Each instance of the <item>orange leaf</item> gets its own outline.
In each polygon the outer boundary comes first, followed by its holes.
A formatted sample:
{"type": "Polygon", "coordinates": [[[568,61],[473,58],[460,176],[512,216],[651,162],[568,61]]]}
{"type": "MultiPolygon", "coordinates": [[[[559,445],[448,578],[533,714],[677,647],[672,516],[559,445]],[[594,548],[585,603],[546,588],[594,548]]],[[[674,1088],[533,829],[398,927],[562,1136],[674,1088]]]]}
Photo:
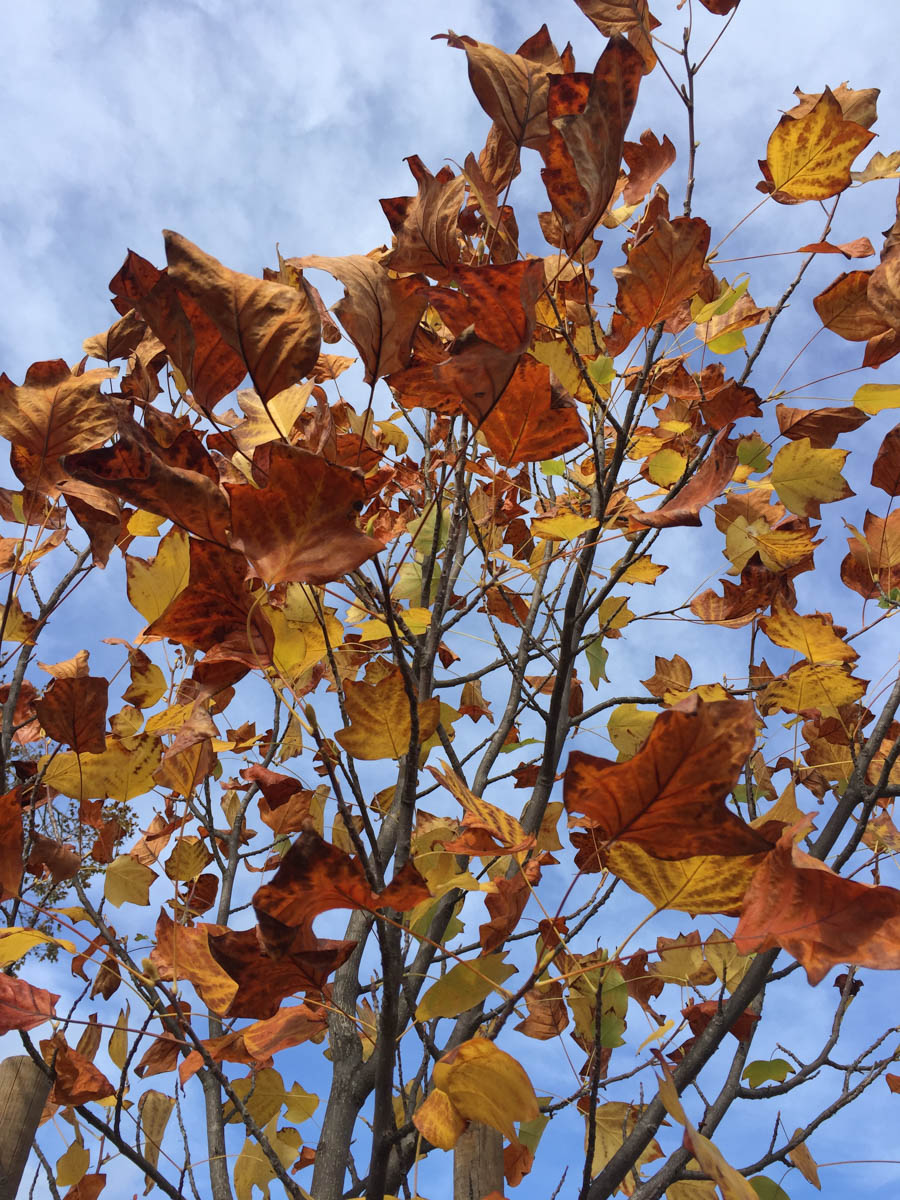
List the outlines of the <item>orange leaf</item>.
{"type": "Polygon", "coordinates": [[[0,797],[0,899],[9,899],[18,895],[23,869],[23,854],[24,844],[22,810],[20,790],[17,786],[0,797]]]}
{"type": "Polygon", "coordinates": [[[405,158],[418,185],[416,197],[402,197],[381,200],[381,205],[395,235],[395,248],[381,261],[384,266],[398,273],[422,272],[441,282],[449,278],[460,257],[458,217],[465,190],[465,178],[461,175],[455,176],[449,167],[443,167],[434,177],[417,155],[405,158]]]}
{"type": "Polygon", "coordinates": [[[30,1030],[50,1019],[56,1018],[55,1005],[60,996],[30,984],[23,980],[0,973],[0,1036],[14,1030],[30,1030]]]}
{"type": "Polygon", "coordinates": [[[575,823],[587,827],[596,841],[604,844],[618,839],[635,842],[659,859],[674,860],[709,854],[732,856],[767,851],[772,844],[725,807],[725,797],[734,785],[756,738],[753,706],[748,702],[728,700],[706,703],[692,697],[689,708],[670,709],[658,716],[644,745],[630,760],[617,764],[579,751],[571,752],[565,774],[564,800],[567,812],[585,814],[575,823]]]}
{"type": "Polygon", "coordinates": [[[795,830],[787,829],[757,871],[746,894],[743,911],[733,939],[741,955],[781,946],[805,968],[810,985],[820,982],[832,966],[841,963],[886,970],[900,968],[900,891],[891,887],[866,885],[840,876],[801,849],[794,841],[795,830]]]}
{"type": "Polygon", "coordinates": [[[814,297],[813,304],[824,326],[847,341],[866,341],[888,332],[892,329],[870,302],[868,292],[872,271],[857,270],[839,275],[824,291],[814,297]]]}
{"type": "Polygon", "coordinates": [[[78,1105],[115,1095],[115,1089],[103,1073],[81,1054],[69,1047],[61,1033],[56,1033],[51,1038],[40,1042],[41,1053],[47,1063],[52,1063],[55,1071],[55,1078],[50,1097],[51,1101],[62,1106],[78,1105]]]}
{"type": "Polygon", "coordinates": [[[675,526],[701,526],[700,511],[721,493],[733,477],[738,461],[735,446],[727,437],[731,426],[727,426],[718,433],[706,458],[693,476],[676,495],[652,512],[636,514],[634,520],[640,524],[657,528],[665,528],[675,526]]]}
{"type": "Polygon", "coordinates": [[[529,355],[524,355],[520,360],[503,393],[482,422],[481,431],[500,463],[504,465],[545,460],[561,455],[586,441],[587,437],[574,403],[547,367],[529,355]]]}

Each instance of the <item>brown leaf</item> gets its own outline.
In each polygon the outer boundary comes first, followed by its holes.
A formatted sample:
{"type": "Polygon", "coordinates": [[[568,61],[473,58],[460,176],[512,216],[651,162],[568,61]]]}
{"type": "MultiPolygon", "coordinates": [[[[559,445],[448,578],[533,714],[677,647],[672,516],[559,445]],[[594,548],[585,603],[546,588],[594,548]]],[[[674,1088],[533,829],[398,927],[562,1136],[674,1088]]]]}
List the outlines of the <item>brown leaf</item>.
{"type": "Polygon", "coordinates": [[[824,326],[847,341],[867,341],[890,330],[890,326],[872,305],[868,297],[868,286],[873,273],[869,271],[856,270],[841,275],[827,288],[813,299],[813,304],[824,326]]]}
{"type": "MultiPolygon", "coordinates": [[[[563,998],[562,984],[558,981],[551,981],[533,987],[526,992],[524,998],[528,1011],[528,1016],[515,1027],[517,1031],[537,1040],[547,1040],[559,1036],[569,1024],[569,1018],[563,998]]],[[[660,991],[663,983],[659,982],[660,991]]]]}
{"type": "Polygon", "coordinates": [[[577,5],[605,37],[625,33],[642,57],[645,73],[650,72],[657,61],[650,37],[651,31],[660,24],[649,11],[647,0],[576,0],[577,5]]]}
{"type": "Polygon", "coordinates": [[[867,511],[864,521],[862,534],[856,533],[848,541],[849,552],[841,564],[841,580],[850,588],[865,598],[877,599],[883,594],[889,595],[894,587],[900,586],[900,509],[893,509],[886,518],[880,518],[867,511]]]}
{"type": "Polygon", "coordinates": [[[54,884],[74,877],[80,868],[82,861],[78,853],[70,846],[38,833],[33,833],[31,837],[31,849],[26,865],[28,870],[37,875],[42,875],[45,868],[54,884]]]}
{"type": "Polygon", "coordinates": [[[573,255],[599,222],[616,187],[623,150],[625,133],[635,106],[644,64],[641,54],[620,35],[609,41],[591,76],[565,74],[551,77],[547,111],[552,131],[541,152],[545,164],[541,174],[553,209],[562,221],[566,250],[573,255]]]}
{"type": "Polygon", "coordinates": [[[529,355],[525,355],[520,360],[510,380],[499,399],[483,420],[481,430],[498,461],[504,466],[553,458],[563,454],[586,441],[587,437],[574,403],[547,367],[529,355]]]}
{"type": "Polygon", "coordinates": [[[900,329],[900,244],[882,256],[882,261],[873,271],[869,280],[867,291],[868,301],[879,317],[895,330],[900,329]]]}
{"type": "Polygon", "coordinates": [[[321,339],[321,324],[314,297],[300,276],[296,288],[272,281],[260,280],[230,270],[182,236],[171,231],[164,231],[169,276],[181,292],[190,296],[215,326],[225,343],[241,358],[263,403],[311,373],[317,361],[321,339]]]}
{"type": "Polygon", "coordinates": [[[338,908],[363,909],[373,912],[390,907],[404,911],[429,898],[430,894],[419,873],[408,863],[383,892],[376,893],[368,886],[362,864],[311,831],[304,831],[293,844],[270,882],[259,888],[254,895],[253,904],[259,923],[261,943],[272,957],[278,959],[297,950],[314,949],[318,941],[312,927],[315,916],[338,908]]]}
{"type": "Polygon", "coordinates": [[[83,675],[75,678],[55,679],[35,703],[36,714],[48,736],[56,741],[67,745],[77,753],[103,753],[106,748],[106,717],[109,684],[106,678],[83,675]]]}
{"type": "Polygon", "coordinates": [[[312,255],[286,261],[301,268],[311,267],[327,271],[345,286],[344,298],[335,305],[333,310],[362,357],[365,368],[365,382],[371,384],[382,376],[405,368],[409,361],[413,337],[428,300],[422,278],[394,278],[374,259],[360,255],[332,258],[312,255]]]}
{"type": "Polygon", "coordinates": [[[257,446],[253,459],[253,472],[265,485],[226,484],[231,506],[231,546],[247,555],[259,576],[268,584],[292,581],[320,584],[336,580],[384,548],[382,543],[358,530],[356,515],[366,499],[366,484],[357,472],[333,465],[303,449],[276,441],[257,446]]]}
{"type": "MultiPolygon", "coordinates": [[[[846,80],[831,92],[839,105],[844,119],[870,129],[877,119],[876,103],[881,89],[871,88],[858,90],[850,89],[846,80]]],[[[802,92],[798,85],[794,90],[799,102],[785,114],[790,117],[798,118],[809,114],[821,99],[823,93],[806,94],[802,92]]]]}
{"type": "Polygon", "coordinates": [[[798,249],[797,253],[838,253],[849,259],[868,257],[874,254],[874,248],[868,238],[860,237],[851,242],[840,244],[833,244],[826,241],[818,242],[802,246],[798,249]]]}
{"type": "Polygon", "coordinates": [[[813,448],[831,448],[842,433],[851,432],[869,419],[867,414],[852,406],[823,408],[808,410],[791,408],[779,403],[776,407],[776,417],[780,432],[790,440],[808,438],[813,448]]]}
{"type": "Polygon", "coordinates": [[[810,985],[821,981],[832,966],[843,963],[885,970],[900,967],[900,891],[894,888],[868,885],[841,877],[801,849],[794,840],[796,830],[788,829],[757,871],[746,894],[742,915],[733,938],[740,954],[759,952],[774,947],[782,947],[805,968],[810,985]]]}
{"type": "Polygon", "coordinates": [[[736,781],[755,740],[754,708],[748,702],[728,700],[705,703],[692,696],[689,707],[669,710],[657,717],[645,745],[629,760],[617,764],[579,751],[571,752],[565,774],[564,799],[568,814],[585,814],[574,823],[588,828],[596,841],[604,844],[618,839],[635,842],[660,860],[676,860],[704,854],[732,855],[760,853],[772,845],[725,806],[725,799],[736,781]]]}
{"type": "Polygon", "coordinates": [[[660,219],[648,236],[635,241],[628,255],[625,266],[612,269],[618,283],[616,308],[607,341],[607,353],[615,355],[621,352],[639,332],[676,315],[682,303],[695,295],[703,282],[710,230],[706,222],[698,218],[677,217],[672,221],[660,219]]]}
{"type": "Polygon", "coordinates": [[[23,856],[24,844],[21,791],[18,786],[0,796],[0,900],[11,899],[18,895],[23,871],[23,856]]]}
{"type": "Polygon", "coordinates": [[[380,202],[395,235],[395,247],[382,261],[382,265],[398,273],[421,272],[441,282],[449,278],[460,257],[458,217],[465,190],[465,178],[444,167],[434,177],[417,155],[405,158],[418,185],[416,197],[400,197],[380,202]]]}
{"type": "Polygon", "coordinates": [[[629,169],[628,181],[622,194],[623,204],[630,205],[638,203],[649,193],[660,176],[674,163],[676,156],[675,149],[668,136],[664,135],[662,143],[651,130],[642,132],[639,143],[625,142],[623,148],[624,160],[629,169]]]}

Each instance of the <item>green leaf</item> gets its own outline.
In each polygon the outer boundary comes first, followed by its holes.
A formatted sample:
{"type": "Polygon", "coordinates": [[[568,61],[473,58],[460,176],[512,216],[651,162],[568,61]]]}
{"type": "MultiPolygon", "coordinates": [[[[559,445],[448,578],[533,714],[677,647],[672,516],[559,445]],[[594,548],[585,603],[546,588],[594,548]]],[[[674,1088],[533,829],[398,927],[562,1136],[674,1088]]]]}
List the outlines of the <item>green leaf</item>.
{"type": "Polygon", "coordinates": [[[565,465],[563,461],[559,459],[549,459],[541,461],[540,466],[542,473],[546,476],[565,476],[565,465]]]}
{"type": "Polygon", "coordinates": [[[608,651],[604,646],[602,637],[598,637],[588,645],[585,651],[589,667],[589,676],[591,685],[596,689],[601,678],[609,683],[606,673],[606,666],[608,658],[608,651]]]}
{"type": "Polygon", "coordinates": [[[790,1200],[788,1194],[777,1184],[766,1176],[756,1176],[749,1180],[750,1184],[761,1200],[790,1200]]]}
{"type": "Polygon", "coordinates": [[[783,1082],[789,1074],[793,1074],[795,1069],[784,1059],[779,1058],[769,1061],[756,1060],[748,1064],[742,1074],[741,1078],[747,1080],[749,1086],[755,1088],[768,1081],[783,1082]]]}
{"type": "Polygon", "coordinates": [[[425,1021],[437,1017],[454,1017],[479,1003],[516,971],[514,965],[503,962],[505,952],[482,956],[468,962],[459,962],[431,987],[420,1000],[416,1010],[416,1020],[425,1021]]]}

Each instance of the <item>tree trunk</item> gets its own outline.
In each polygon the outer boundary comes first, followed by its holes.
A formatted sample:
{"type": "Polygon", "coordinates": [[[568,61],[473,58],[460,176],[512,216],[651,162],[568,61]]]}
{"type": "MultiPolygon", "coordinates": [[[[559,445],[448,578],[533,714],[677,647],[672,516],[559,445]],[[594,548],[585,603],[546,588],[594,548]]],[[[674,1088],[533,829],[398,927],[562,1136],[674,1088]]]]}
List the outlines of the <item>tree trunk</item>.
{"type": "Polygon", "coordinates": [[[15,1200],[19,1185],[51,1086],[51,1080],[28,1055],[9,1057],[0,1064],[0,1200],[15,1200]]]}
{"type": "Polygon", "coordinates": [[[481,1200],[495,1191],[502,1194],[504,1181],[502,1139],[501,1134],[489,1126],[473,1121],[456,1143],[454,1150],[454,1200],[481,1200]]]}

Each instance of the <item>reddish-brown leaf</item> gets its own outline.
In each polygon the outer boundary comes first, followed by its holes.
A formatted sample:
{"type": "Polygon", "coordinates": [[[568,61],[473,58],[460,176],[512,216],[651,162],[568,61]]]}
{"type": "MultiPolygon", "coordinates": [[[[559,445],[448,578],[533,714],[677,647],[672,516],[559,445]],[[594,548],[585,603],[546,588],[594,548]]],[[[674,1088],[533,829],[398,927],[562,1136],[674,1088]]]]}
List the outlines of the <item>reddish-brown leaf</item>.
{"type": "Polygon", "coordinates": [[[381,200],[381,205],[395,235],[395,247],[383,261],[383,266],[400,273],[423,273],[439,281],[449,279],[460,257],[458,218],[465,190],[464,175],[455,176],[449,167],[443,167],[434,177],[416,154],[405,158],[418,185],[418,195],[381,200]]]}
{"type": "Polygon", "coordinates": [[[276,441],[257,446],[253,459],[253,472],[264,485],[226,484],[231,504],[232,546],[248,556],[258,574],[268,585],[289,581],[320,584],[336,580],[384,548],[382,543],[359,530],[356,517],[367,496],[364,478],[353,470],[333,465],[305,450],[276,441]]]}
{"type": "Polygon", "coordinates": [[[77,753],[102,753],[106,748],[106,717],[109,684],[106,678],[85,675],[73,678],[55,679],[35,703],[36,714],[49,737],[68,746],[77,753]]]}
{"type": "Polygon", "coordinates": [[[88,1173],[83,1176],[80,1181],[68,1190],[61,1200],[97,1200],[105,1187],[107,1177],[105,1173],[88,1173]]]}
{"type": "Polygon", "coordinates": [[[508,384],[497,402],[482,422],[481,430],[498,460],[504,465],[545,460],[563,454],[586,441],[586,434],[573,401],[559,384],[549,368],[526,354],[520,360],[508,384]]]}
{"type": "Polygon", "coordinates": [[[0,797],[0,900],[10,899],[18,895],[23,869],[23,851],[24,847],[22,809],[19,787],[15,787],[0,797]]]}
{"type": "Polygon", "coordinates": [[[591,75],[577,74],[554,75],[551,79],[548,100],[550,135],[541,152],[545,164],[541,174],[552,206],[562,223],[566,250],[572,255],[593,231],[609,203],[618,180],[625,135],[636,101],[644,64],[641,54],[621,36],[613,36],[609,42],[591,75]]]}
{"type": "Polygon", "coordinates": [[[315,947],[318,940],[312,929],[314,918],[323,912],[338,908],[363,909],[373,912],[389,907],[404,911],[429,898],[430,892],[410,861],[383,892],[376,893],[368,886],[362,864],[312,831],[304,831],[293,844],[270,882],[259,888],[252,898],[263,946],[274,958],[315,947]]]}
{"type": "Polygon", "coordinates": [[[847,586],[865,598],[877,598],[884,594],[889,595],[894,587],[900,586],[900,509],[894,509],[884,518],[878,517],[870,512],[866,513],[861,537],[856,535],[848,539],[849,552],[841,564],[841,579],[847,586]]]}
{"type": "MultiPolygon", "coordinates": [[[[539,1040],[548,1040],[561,1034],[568,1026],[569,1018],[563,998],[562,983],[556,980],[531,988],[524,996],[529,1015],[514,1028],[526,1036],[539,1040]]],[[[659,981],[661,990],[663,982],[659,981]]]]}
{"type": "Polygon", "coordinates": [[[710,230],[706,222],[698,218],[677,217],[672,221],[660,219],[648,236],[636,240],[627,256],[626,266],[614,268],[613,273],[618,281],[616,308],[607,341],[607,352],[614,355],[620,353],[640,331],[676,316],[682,303],[695,295],[703,282],[710,230]]]}
{"type": "Polygon", "coordinates": [[[724,427],[717,435],[705,460],[693,476],[677,494],[653,512],[635,515],[634,519],[638,524],[659,528],[675,526],[701,526],[700,511],[721,493],[730,481],[738,464],[738,460],[735,446],[727,437],[730,427],[724,427]]]}
{"type": "Polygon", "coordinates": [[[895,330],[900,329],[900,244],[883,255],[881,263],[872,271],[867,290],[868,301],[878,316],[895,330]]]}
{"type": "Polygon", "coordinates": [[[634,842],[659,859],[674,860],[707,854],[732,856],[765,852],[772,844],[727,808],[724,801],[736,781],[755,740],[754,707],[746,701],[728,700],[705,703],[693,697],[684,706],[664,712],[655,721],[645,745],[628,761],[616,763],[578,751],[571,752],[565,774],[564,799],[568,814],[585,814],[574,822],[589,829],[597,843],[608,843],[618,839],[634,842]]]}
{"type": "MultiPolygon", "coordinates": [[[[700,1002],[694,1002],[681,1010],[694,1036],[698,1037],[720,1010],[720,1003],[718,999],[700,1002]]],[[[752,1034],[754,1023],[759,1020],[759,1015],[747,1009],[740,1014],[728,1030],[738,1041],[748,1041],[752,1034]]]]}
{"type": "Polygon", "coordinates": [[[852,431],[869,419],[867,414],[852,406],[823,408],[808,410],[791,408],[782,404],[776,404],[776,417],[780,432],[790,440],[808,438],[812,448],[827,448],[833,446],[838,436],[852,431]]]}
{"type": "Polygon", "coordinates": [[[51,1101],[62,1106],[77,1105],[101,1099],[115,1094],[115,1088],[99,1069],[83,1056],[68,1046],[62,1033],[56,1033],[49,1039],[40,1042],[42,1057],[54,1068],[55,1078],[50,1097],[51,1101]]]}
{"type": "Polygon", "coordinates": [[[660,176],[674,163],[676,156],[675,149],[668,136],[664,135],[662,143],[651,130],[642,132],[639,143],[625,141],[623,149],[624,160],[629,169],[628,181],[622,194],[622,201],[627,205],[636,204],[648,194],[660,176]]]}
{"type": "Polygon", "coordinates": [[[30,984],[23,980],[0,973],[0,1036],[14,1030],[30,1030],[50,1019],[56,1017],[55,1006],[60,996],[30,984]]]}
{"type": "Polygon", "coordinates": [[[45,869],[55,884],[74,877],[80,868],[82,861],[80,855],[70,846],[35,832],[31,838],[31,849],[26,865],[28,870],[37,875],[42,875],[45,869]]]}
{"type": "Polygon", "coordinates": [[[333,310],[362,357],[365,368],[365,382],[370,384],[382,376],[408,366],[413,337],[428,300],[423,279],[414,277],[392,278],[384,267],[371,258],[360,255],[331,258],[313,255],[289,260],[289,264],[302,268],[311,267],[327,271],[345,286],[344,298],[334,305],[333,310]]]}
{"type": "Polygon", "coordinates": [[[896,425],[884,438],[874,461],[871,479],[871,483],[885,491],[890,496],[900,496],[900,425],[896,425]]]}
{"type": "Polygon", "coordinates": [[[870,886],[838,875],[803,850],[794,841],[794,831],[789,829],[757,870],[746,895],[742,914],[733,939],[740,954],[759,952],[774,947],[782,947],[804,966],[810,984],[818,984],[832,966],[843,963],[885,970],[900,968],[900,890],[883,886],[870,886]]]}
{"type": "Polygon", "coordinates": [[[891,327],[873,306],[868,296],[868,286],[873,272],[858,270],[841,275],[812,301],[824,326],[847,341],[866,341],[890,331],[891,327]]]}
{"type": "Polygon", "coordinates": [[[297,288],[269,280],[261,280],[230,270],[182,236],[171,231],[164,231],[169,276],[181,293],[190,297],[213,323],[224,341],[242,360],[257,392],[264,404],[280,392],[311,373],[318,358],[321,340],[321,324],[315,299],[300,275],[297,288]]]}

